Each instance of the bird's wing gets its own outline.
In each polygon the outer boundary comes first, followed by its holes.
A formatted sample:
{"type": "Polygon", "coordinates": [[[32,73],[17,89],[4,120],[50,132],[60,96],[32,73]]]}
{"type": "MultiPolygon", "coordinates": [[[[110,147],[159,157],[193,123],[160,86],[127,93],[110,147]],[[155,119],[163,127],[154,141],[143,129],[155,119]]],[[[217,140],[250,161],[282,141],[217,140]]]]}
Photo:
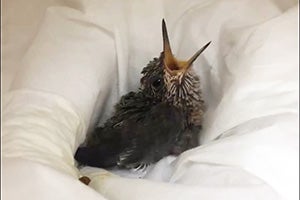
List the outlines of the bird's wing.
{"type": "Polygon", "coordinates": [[[179,109],[164,103],[155,104],[147,99],[142,93],[129,93],[121,98],[120,102],[116,106],[116,112],[114,116],[106,122],[104,126],[96,129],[89,139],[86,147],[79,147],[75,155],[76,160],[83,164],[98,167],[110,167],[116,165],[127,167],[131,167],[142,162],[149,163],[157,161],[170,153],[170,146],[174,144],[179,134],[183,127],[183,123],[184,119],[182,114],[179,109]]]}
{"type": "Polygon", "coordinates": [[[184,119],[183,114],[180,110],[173,106],[163,103],[161,103],[154,106],[147,112],[142,120],[137,122],[132,120],[129,120],[123,125],[126,126],[121,129],[121,134],[126,137],[121,138],[126,142],[126,148],[120,153],[118,163],[119,166],[131,167],[134,165],[142,163],[152,163],[157,161],[163,157],[169,154],[174,143],[175,143],[184,127],[184,119]]]}

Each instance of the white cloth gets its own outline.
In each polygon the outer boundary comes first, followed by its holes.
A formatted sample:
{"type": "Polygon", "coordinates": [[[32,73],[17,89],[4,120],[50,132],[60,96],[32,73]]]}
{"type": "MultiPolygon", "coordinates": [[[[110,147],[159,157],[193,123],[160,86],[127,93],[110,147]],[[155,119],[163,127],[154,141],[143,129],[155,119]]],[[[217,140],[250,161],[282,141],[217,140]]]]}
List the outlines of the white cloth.
{"type": "Polygon", "coordinates": [[[4,18],[3,71],[5,95],[3,106],[3,190],[5,199],[97,199],[105,197],[109,199],[234,199],[298,199],[299,174],[298,111],[298,48],[297,11],[296,6],[288,11],[298,1],[257,1],[236,0],[228,1],[207,1],[201,0],[177,1],[107,1],[93,0],[43,1],[29,0],[37,5],[31,16],[27,14],[33,4],[13,0],[3,2],[5,9],[4,18]],[[176,159],[168,157],[156,164],[145,176],[146,180],[122,178],[109,174],[105,171],[88,167],[78,171],[74,166],[73,154],[77,147],[83,140],[88,128],[93,126],[100,118],[100,123],[110,116],[114,103],[125,93],[138,87],[140,72],[150,59],[159,55],[162,48],[161,23],[162,17],[166,19],[172,47],[176,56],[182,59],[187,58],[207,42],[211,40],[212,44],[195,63],[194,69],[200,74],[204,96],[208,108],[201,137],[202,146],[184,153],[176,159]],[[89,175],[92,179],[90,186],[100,193],[98,194],[78,181],[79,173],[89,175]]]}

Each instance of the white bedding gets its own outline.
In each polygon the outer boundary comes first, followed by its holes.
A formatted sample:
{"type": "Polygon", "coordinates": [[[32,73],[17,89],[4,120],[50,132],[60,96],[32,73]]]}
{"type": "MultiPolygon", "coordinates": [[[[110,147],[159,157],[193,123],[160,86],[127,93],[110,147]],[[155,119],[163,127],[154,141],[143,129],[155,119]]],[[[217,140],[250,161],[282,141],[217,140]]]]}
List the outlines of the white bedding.
{"type": "Polygon", "coordinates": [[[299,176],[298,93],[298,1],[246,0],[216,1],[193,0],[185,1],[121,1],[75,0],[37,1],[4,0],[3,5],[3,91],[2,147],[3,175],[3,199],[182,199],[273,199],[298,200],[299,176]],[[163,159],[143,175],[144,179],[127,178],[137,175],[126,173],[127,179],[100,169],[85,167],[79,171],[75,166],[73,155],[80,143],[84,141],[85,135],[91,127],[106,120],[112,112],[112,107],[122,94],[137,88],[142,67],[162,50],[160,23],[162,18],[166,20],[174,53],[180,58],[186,58],[211,39],[212,44],[193,66],[200,75],[207,108],[200,147],[186,152],[177,158],[169,157],[163,159]],[[82,174],[92,178],[89,188],[77,180],[82,174]]]}

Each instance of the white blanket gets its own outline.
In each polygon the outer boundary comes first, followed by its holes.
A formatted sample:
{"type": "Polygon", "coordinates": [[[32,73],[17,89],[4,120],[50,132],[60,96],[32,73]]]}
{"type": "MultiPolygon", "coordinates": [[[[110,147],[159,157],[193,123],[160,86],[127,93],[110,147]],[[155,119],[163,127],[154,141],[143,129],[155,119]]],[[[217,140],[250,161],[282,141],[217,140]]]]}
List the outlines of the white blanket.
{"type": "Polygon", "coordinates": [[[298,199],[299,174],[298,95],[298,13],[296,1],[247,0],[215,1],[194,0],[184,1],[107,1],[93,0],[43,1],[33,0],[27,1],[7,0],[2,3],[4,8],[3,53],[3,87],[4,91],[2,124],[3,194],[4,199],[172,199],[289,199],[298,199]],[[195,69],[200,75],[207,108],[204,125],[200,140],[203,145],[184,153],[177,158],[170,157],[164,158],[143,175],[144,179],[121,178],[104,170],[86,167],[79,171],[75,166],[73,155],[79,144],[83,142],[89,128],[104,121],[111,115],[113,106],[123,94],[138,87],[141,68],[162,51],[161,18],[166,19],[172,47],[176,56],[184,60],[211,39],[212,44],[195,63],[195,69]],[[81,175],[88,175],[93,179],[88,187],[77,180],[81,175]]]}

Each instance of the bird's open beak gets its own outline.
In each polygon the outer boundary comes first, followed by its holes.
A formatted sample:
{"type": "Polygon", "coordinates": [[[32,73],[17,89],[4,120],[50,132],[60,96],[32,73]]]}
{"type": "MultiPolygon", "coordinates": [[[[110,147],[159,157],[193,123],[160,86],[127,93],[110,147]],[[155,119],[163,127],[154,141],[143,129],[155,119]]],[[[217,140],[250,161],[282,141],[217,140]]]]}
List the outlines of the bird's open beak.
{"type": "Polygon", "coordinates": [[[162,20],[162,24],[163,44],[163,48],[164,58],[163,63],[164,61],[164,66],[168,71],[170,73],[175,75],[176,74],[180,72],[185,71],[192,66],[193,63],[204,50],[209,46],[211,42],[209,42],[205,45],[192,56],[189,60],[185,61],[180,61],[178,60],[174,57],[171,49],[166,26],[164,19],[162,20]]]}

